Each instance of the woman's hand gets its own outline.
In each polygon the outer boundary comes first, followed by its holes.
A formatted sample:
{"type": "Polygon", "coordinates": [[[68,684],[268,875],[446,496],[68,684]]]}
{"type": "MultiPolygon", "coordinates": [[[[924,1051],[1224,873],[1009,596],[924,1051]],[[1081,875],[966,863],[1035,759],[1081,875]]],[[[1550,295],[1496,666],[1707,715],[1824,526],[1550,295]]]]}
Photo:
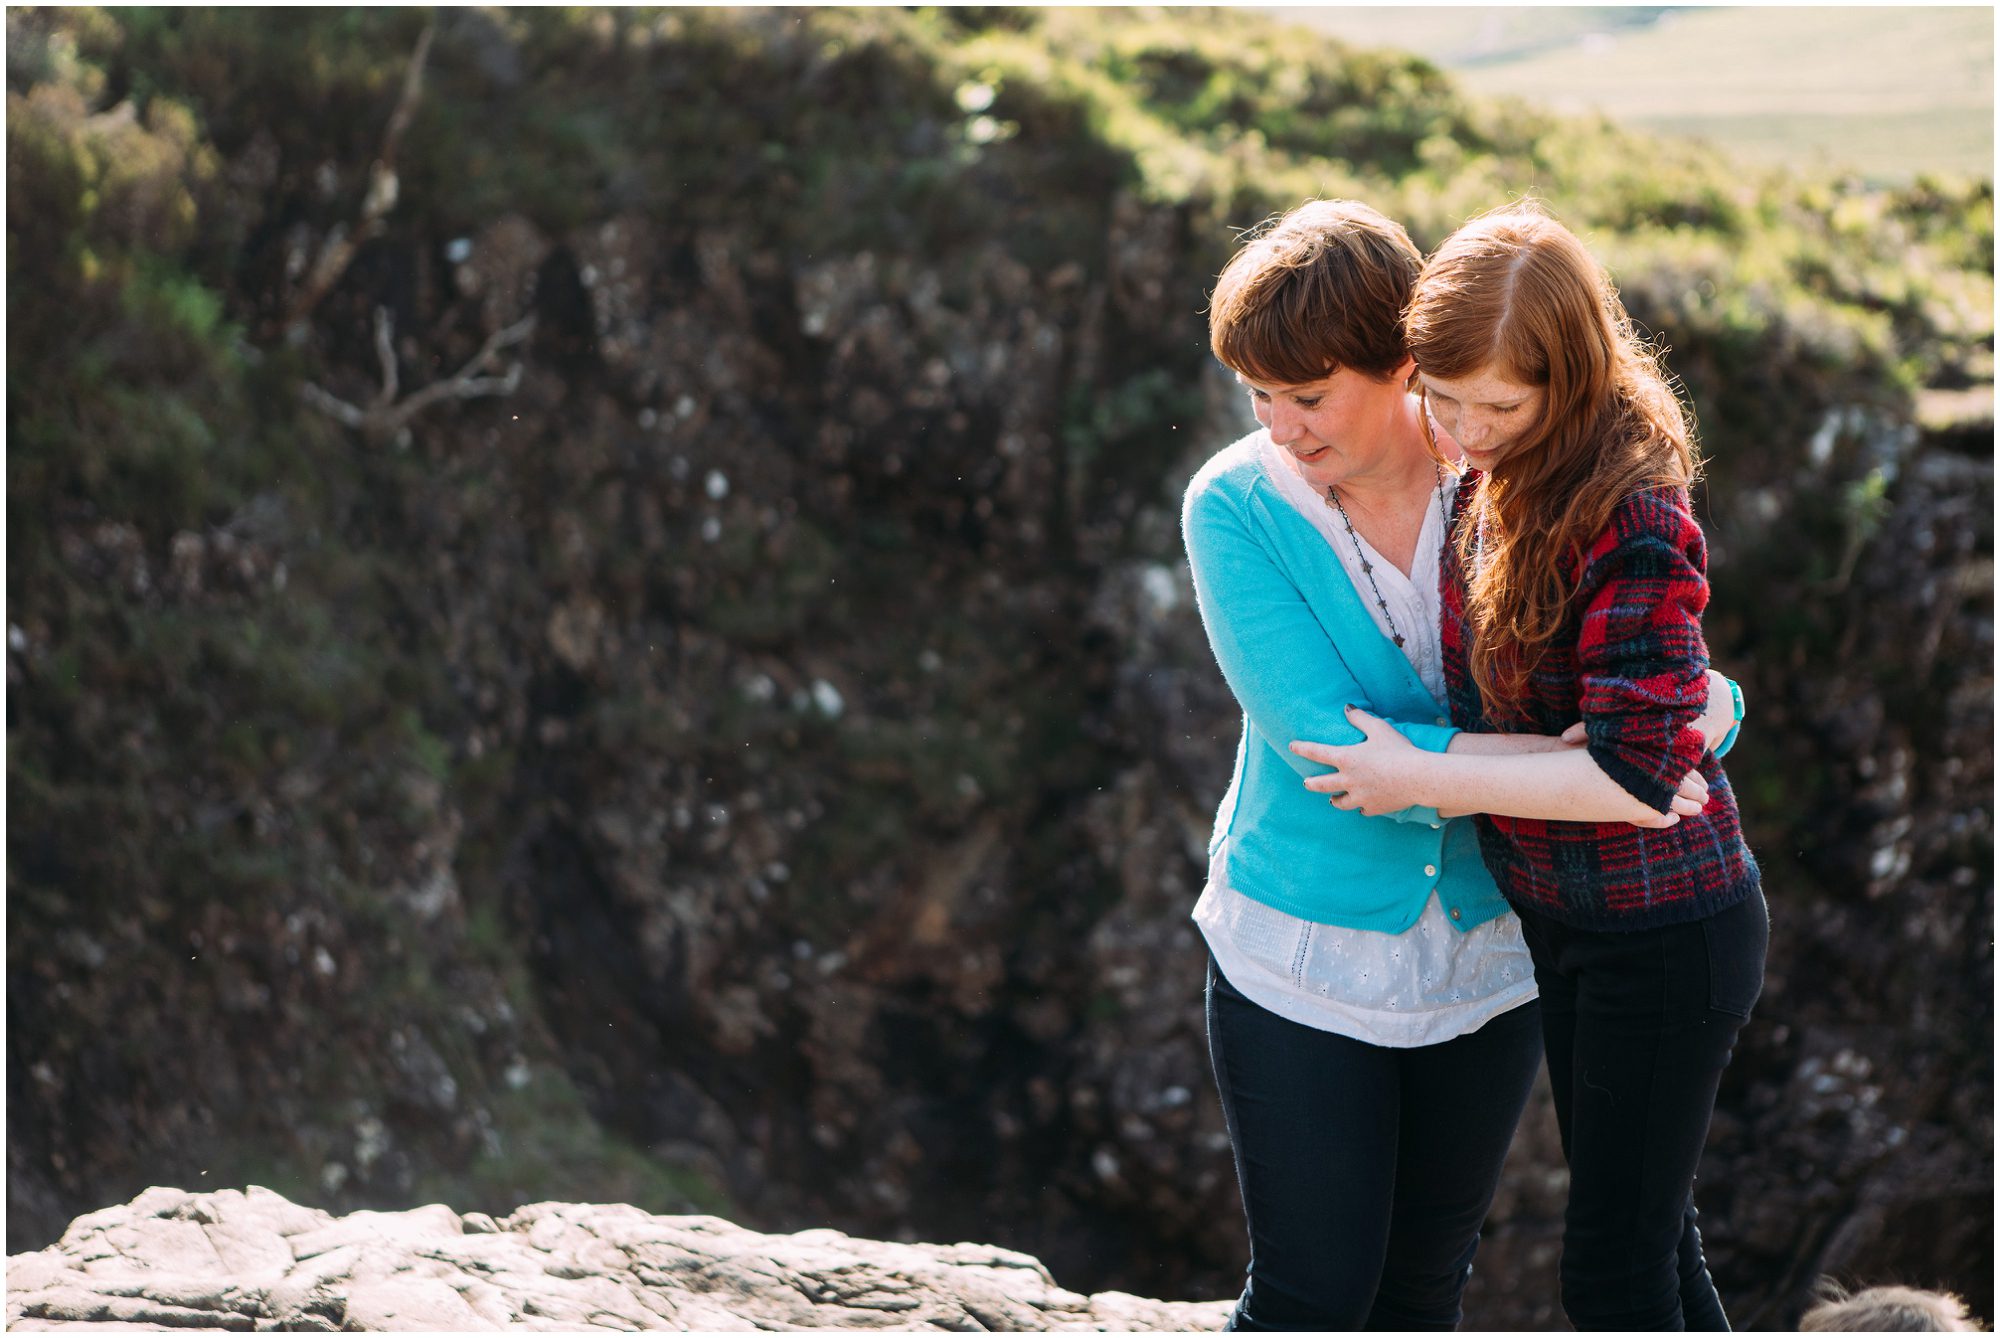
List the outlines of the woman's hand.
{"type": "MultiPolygon", "coordinates": [[[[1645,829],[1664,829],[1676,825],[1683,817],[1696,815],[1704,810],[1709,799],[1706,778],[1697,770],[1691,770],[1682,778],[1669,812],[1634,821],[1631,825],[1645,829]]],[[[1734,722],[1733,708],[1726,678],[1710,669],[1710,703],[1707,713],[1696,722],[1702,729],[1711,749],[1734,722]]],[[[1559,737],[1565,745],[1582,746],[1587,742],[1586,725],[1579,721],[1563,731],[1559,737]]]]}
{"type": "MultiPolygon", "coordinates": [[[[1685,816],[1694,816],[1705,809],[1708,797],[1707,779],[1698,770],[1691,770],[1683,777],[1669,812],[1634,821],[1630,825],[1645,829],[1661,830],[1674,826],[1685,816]]],[[[1564,744],[1581,747],[1588,741],[1585,723],[1579,721],[1563,731],[1559,737],[1564,744]]],[[[1719,689],[1724,702],[1728,702],[1728,691],[1726,685],[1719,689]]],[[[1726,719],[1734,713],[1727,704],[1721,709],[1726,719]]],[[[1705,718],[1702,722],[1705,731],[1710,721],[1705,718]]]]}
{"type": "Polygon", "coordinates": [[[1289,749],[1298,756],[1333,767],[1332,772],[1304,779],[1306,789],[1328,795],[1333,806],[1375,817],[1426,802],[1418,790],[1427,754],[1408,741],[1400,732],[1380,719],[1351,705],[1346,708],[1347,719],[1365,735],[1362,742],[1341,746],[1294,740],[1289,749]]]}
{"type": "Polygon", "coordinates": [[[1706,710],[1696,723],[1703,733],[1709,750],[1713,751],[1737,723],[1734,707],[1734,698],[1727,678],[1712,668],[1707,671],[1708,687],[1708,702],[1706,710]]]}
{"type": "Polygon", "coordinates": [[[1653,815],[1645,819],[1634,821],[1631,825],[1644,829],[1664,829],[1674,826],[1684,817],[1697,815],[1705,809],[1708,799],[1707,781],[1698,770],[1691,770],[1683,778],[1667,813],[1653,815]]]}

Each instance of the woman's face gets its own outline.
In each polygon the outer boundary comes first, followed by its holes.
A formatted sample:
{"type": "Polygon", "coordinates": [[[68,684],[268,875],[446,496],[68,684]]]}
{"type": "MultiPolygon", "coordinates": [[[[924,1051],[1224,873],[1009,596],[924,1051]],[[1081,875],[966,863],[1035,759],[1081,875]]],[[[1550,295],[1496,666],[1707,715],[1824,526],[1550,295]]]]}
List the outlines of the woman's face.
{"type": "Polygon", "coordinates": [[[1468,464],[1487,473],[1539,424],[1545,397],[1543,389],[1513,381],[1490,366],[1463,378],[1446,378],[1419,372],[1429,407],[1438,422],[1464,450],[1468,464]]]}
{"type": "Polygon", "coordinates": [[[1319,490],[1374,473],[1401,441],[1394,430],[1398,413],[1406,410],[1404,386],[1410,367],[1407,363],[1384,382],[1352,369],[1341,369],[1320,380],[1297,385],[1261,382],[1238,373],[1237,380],[1249,393],[1257,421],[1267,429],[1273,442],[1291,455],[1303,479],[1319,490]]]}

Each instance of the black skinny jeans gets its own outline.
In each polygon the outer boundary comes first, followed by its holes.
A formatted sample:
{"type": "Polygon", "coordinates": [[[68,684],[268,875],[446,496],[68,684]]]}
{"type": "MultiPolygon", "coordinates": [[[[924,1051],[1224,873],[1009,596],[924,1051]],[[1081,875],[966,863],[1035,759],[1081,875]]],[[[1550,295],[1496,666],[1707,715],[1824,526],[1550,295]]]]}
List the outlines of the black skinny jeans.
{"type": "Polygon", "coordinates": [[[1561,1267],[1563,1309],[1577,1330],[1726,1331],[1729,1326],[1703,1257],[1691,1191],[1721,1077],[1762,986],[1769,925],[1764,897],[1757,892],[1736,906],[1692,923],[1625,932],[1584,932],[1524,909],[1519,912],[1540,990],[1544,1039],[1562,1144],[1571,1172],[1561,1267]]]}
{"type": "Polygon", "coordinates": [[[1210,1051],[1234,1152],[1250,1236],[1250,1277],[1228,1327],[1241,1330],[1446,1330],[1456,1328],[1479,1234],[1540,1057],[1540,1027],[1535,1003],[1518,1006],[1470,1034],[1421,1048],[1383,1048],[1290,1021],[1251,1003],[1211,963],[1208,972],[1207,1022],[1210,1051]]]}

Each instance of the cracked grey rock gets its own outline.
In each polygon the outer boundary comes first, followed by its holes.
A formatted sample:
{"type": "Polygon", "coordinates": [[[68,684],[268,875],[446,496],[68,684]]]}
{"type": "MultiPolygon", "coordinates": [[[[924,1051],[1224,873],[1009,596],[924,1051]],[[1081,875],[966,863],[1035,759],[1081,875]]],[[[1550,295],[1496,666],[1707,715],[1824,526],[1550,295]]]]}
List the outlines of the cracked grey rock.
{"type": "Polygon", "coordinates": [[[402,1212],[359,1211],[339,1218],[255,1186],[200,1194],[156,1186],[127,1203],[78,1217],[54,1246],[8,1259],[6,1328],[25,1332],[66,1328],[236,1331],[749,1330],[856,1329],[987,1331],[1192,1331],[1221,1329],[1231,1303],[1166,1302],[1111,1292],[1087,1296],[1062,1289],[1034,1257],[988,1245],[876,1243],[827,1229],[767,1236],[709,1216],[655,1216],[628,1205],[533,1203],[499,1220],[434,1204],[402,1212]]]}

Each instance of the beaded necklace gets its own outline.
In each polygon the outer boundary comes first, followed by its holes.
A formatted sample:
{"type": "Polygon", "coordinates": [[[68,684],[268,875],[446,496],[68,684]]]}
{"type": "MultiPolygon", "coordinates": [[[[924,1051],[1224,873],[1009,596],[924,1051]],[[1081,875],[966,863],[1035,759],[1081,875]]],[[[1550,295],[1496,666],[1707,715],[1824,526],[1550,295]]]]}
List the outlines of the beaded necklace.
{"type": "MultiPolygon", "coordinates": [[[[1397,627],[1386,601],[1373,575],[1373,565],[1369,560],[1334,485],[1328,484],[1324,498],[1338,513],[1354,547],[1365,577],[1387,624],[1394,644],[1400,649],[1405,646],[1405,637],[1397,627]]],[[[1433,462],[1441,517],[1449,525],[1449,506],[1444,493],[1444,478],[1442,466],[1433,462]]]]}

